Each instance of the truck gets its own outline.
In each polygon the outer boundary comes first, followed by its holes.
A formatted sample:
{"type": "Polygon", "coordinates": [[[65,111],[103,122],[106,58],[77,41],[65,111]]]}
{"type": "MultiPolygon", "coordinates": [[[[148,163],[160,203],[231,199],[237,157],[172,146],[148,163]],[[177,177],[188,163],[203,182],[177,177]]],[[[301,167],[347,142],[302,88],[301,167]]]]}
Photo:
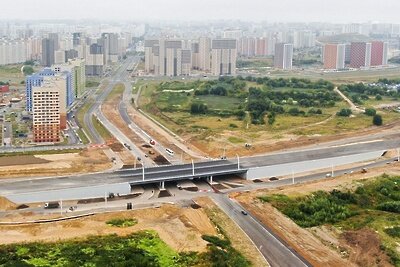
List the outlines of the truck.
{"type": "Polygon", "coordinates": [[[58,202],[47,202],[44,204],[44,208],[47,209],[53,209],[60,208],[60,203],[58,202]]]}

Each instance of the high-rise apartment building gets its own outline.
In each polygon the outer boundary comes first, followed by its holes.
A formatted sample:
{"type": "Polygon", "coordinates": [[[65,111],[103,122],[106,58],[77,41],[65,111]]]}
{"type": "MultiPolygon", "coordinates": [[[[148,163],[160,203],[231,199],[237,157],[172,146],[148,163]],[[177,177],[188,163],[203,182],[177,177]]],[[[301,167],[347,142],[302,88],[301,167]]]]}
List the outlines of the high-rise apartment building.
{"type": "Polygon", "coordinates": [[[211,39],[207,37],[200,37],[199,40],[199,66],[199,70],[201,70],[205,72],[209,72],[211,69],[211,39]]]}
{"type": "Polygon", "coordinates": [[[256,38],[252,37],[244,37],[239,40],[239,44],[240,49],[239,54],[243,56],[250,57],[251,57],[255,56],[256,52],[256,38]]]}
{"type": "Polygon", "coordinates": [[[155,61],[159,60],[158,59],[158,55],[155,55],[155,50],[158,50],[159,40],[153,40],[147,39],[149,40],[145,40],[144,44],[145,54],[145,72],[148,73],[154,73],[155,71],[155,61]],[[157,48],[154,47],[158,46],[157,47],[157,48]]]}
{"type": "Polygon", "coordinates": [[[304,30],[302,31],[297,31],[293,33],[293,40],[294,48],[296,49],[303,48],[314,47],[315,45],[316,34],[309,30],[304,30]]]}
{"type": "Polygon", "coordinates": [[[74,89],[75,97],[79,98],[82,97],[83,93],[85,92],[86,86],[86,70],[85,61],[84,59],[80,59],[74,58],[76,59],[69,60],[68,63],[69,64],[74,66],[74,89]]]}
{"type": "Polygon", "coordinates": [[[14,64],[19,63],[25,62],[28,58],[27,56],[28,54],[26,42],[23,40],[0,40],[0,65],[14,64]]]}
{"type": "Polygon", "coordinates": [[[369,67],[371,64],[371,43],[363,42],[353,42],[352,44],[351,42],[350,61],[350,67],[352,68],[356,68],[369,67]]]}
{"type": "Polygon", "coordinates": [[[42,41],[42,65],[46,67],[50,67],[51,65],[55,63],[55,53],[56,49],[55,47],[55,43],[54,39],[46,38],[45,37],[42,41]]]}
{"type": "Polygon", "coordinates": [[[376,66],[387,65],[388,61],[387,55],[388,53],[388,43],[386,42],[378,41],[374,41],[372,42],[371,43],[371,66],[376,66]]]}
{"type": "Polygon", "coordinates": [[[42,143],[43,142],[60,142],[60,130],[65,129],[67,125],[66,102],[66,85],[67,81],[65,77],[59,76],[48,76],[43,78],[43,81],[41,85],[32,87],[32,104],[33,126],[33,130],[34,142],[42,143]]]}
{"type": "Polygon", "coordinates": [[[343,44],[325,44],[323,47],[323,60],[324,68],[333,70],[336,69],[344,69],[345,65],[345,50],[346,46],[343,44]]]}
{"type": "Polygon", "coordinates": [[[293,53],[293,44],[283,43],[278,43],[275,45],[274,66],[275,68],[284,69],[292,69],[293,53]]]}
{"type": "Polygon", "coordinates": [[[43,85],[45,86],[34,87],[33,94],[33,141],[37,143],[60,142],[60,93],[59,89],[43,85]]]}
{"type": "Polygon", "coordinates": [[[267,38],[256,38],[255,51],[255,56],[267,56],[268,54],[268,42],[267,38]]]}
{"type": "Polygon", "coordinates": [[[164,43],[164,54],[164,58],[161,58],[161,64],[162,68],[160,69],[164,70],[164,75],[167,76],[178,76],[182,75],[182,41],[178,40],[165,40],[164,43]]]}
{"type": "Polygon", "coordinates": [[[213,39],[212,42],[212,67],[211,71],[212,75],[218,76],[223,75],[235,75],[236,73],[237,46],[237,40],[233,39],[213,39]]]}
{"type": "Polygon", "coordinates": [[[32,112],[32,88],[35,87],[40,87],[43,82],[44,78],[44,77],[53,76],[56,74],[54,71],[49,68],[46,68],[41,71],[32,75],[26,77],[25,85],[26,89],[26,109],[28,112],[32,112]]]}
{"type": "Polygon", "coordinates": [[[100,45],[95,43],[95,44],[90,45],[86,50],[86,54],[85,58],[86,62],[86,75],[91,76],[99,76],[103,75],[105,62],[104,61],[103,47],[100,45]]]}

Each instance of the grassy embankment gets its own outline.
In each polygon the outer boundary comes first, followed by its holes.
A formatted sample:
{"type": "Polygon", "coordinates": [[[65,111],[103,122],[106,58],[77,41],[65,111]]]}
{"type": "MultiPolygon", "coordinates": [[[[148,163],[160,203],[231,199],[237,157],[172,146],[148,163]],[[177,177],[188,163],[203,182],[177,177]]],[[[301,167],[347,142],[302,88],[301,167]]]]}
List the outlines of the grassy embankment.
{"type": "Polygon", "coordinates": [[[378,233],[382,243],[382,247],[386,252],[394,265],[400,266],[400,256],[398,252],[398,246],[400,239],[400,177],[391,177],[384,175],[371,181],[363,181],[355,190],[349,191],[334,190],[330,192],[318,191],[305,196],[298,196],[294,197],[276,194],[260,196],[259,199],[264,202],[268,202],[287,216],[300,226],[306,228],[324,225],[332,225],[343,231],[359,230],[363,228],[369,228],[378,233]]]}

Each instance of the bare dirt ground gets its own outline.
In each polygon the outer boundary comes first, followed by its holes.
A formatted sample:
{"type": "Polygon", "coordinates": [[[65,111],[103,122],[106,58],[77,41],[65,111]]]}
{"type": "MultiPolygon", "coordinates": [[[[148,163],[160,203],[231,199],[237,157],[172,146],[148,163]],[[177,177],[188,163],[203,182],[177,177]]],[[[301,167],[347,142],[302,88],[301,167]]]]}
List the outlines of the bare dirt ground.
{"type": "Polygon", "coordinates": [[[257,197],[266,194],[284,194],[292,196],[296,196],[308,194],[317,190],[350,189],[356,187],[358,180],[366,179],[378,176],[384,173],[391,175],[400,175],[400,163],[394,163],[381,167],[370,169],[365,173],[357,172],[334,178],[325,179],[323,180],[268,190],[260,190],[252,192],[240,193],[232,194],[240,203],[265,224],[275,231],[275,232],[315,266],[390,266],[387,256],[381,251],[379,238],[375,232],[367,229],[362,229],[358,231],[342,233],[337,230],[326,226],[304,229],[298,226],[291,220],[269,204],[260,202],[257,197]]]}
{"type": "Polygon", "coordinates": [[[380,247],[381,243],[380,239],[377,233],[370,229],[366,228],[355,231],[349,231],[342,234],[340,238],[341,243],[345,246],[351,251],[349,259],[352,263],[353,262],[359,266],[381,266],[379,267],[394,266],[390,263],[390,259],[380,247]]]}
{"type": "Polygon", "coordinates": [[[3,166],[11,166],[33,164],[39,164],[48,163],[49,161],[42,158],[37,157],[30,155],[24,155],[20,156],[14,156],[4,157],[0,157],[0,167],[3,166]]]}
{"type": "Polygon", "coordinates": [[[78,153],[55,154],[49,155],[44,155],[28,156],[14,156],[1,158],[2,162],[6,162],[10,165],[0,167],[0,178],[20,177],[22,176],[26,177],[43,176],[51,175],[52,176],[92,172],[106,170],[112,167],[112,163],[110,161],[101,149],[88,149],[78,153]],[[20,160],[24,160],[25,165],[14,164],[20,160]]]}
{"type": "MultiPolygon", "coordinates": [[[[315,136],[301,136],[285,134],[279,136],[279,140],[272,138],[268,132],[266,132],[261,136],[256,138],[263,141],[253,142],[250,149],[245,148],[243,144],[228,144],[226,151],[226,155],[229,157],[233,157],[237,154],[241,156],[247,156],[258,155],[276,151],[305,147],[305,146],[316,145],[320,143],[335,141],[350,138],[368,136],[374,134],[386,132],[390,133],[396,131],[400,131],[400,121],[398,121],[379,127],[374,126],[361,130],[356,131],[358,132],[349,131],[345,133],[325,136],[313,135],[315,136]]],[[[209,143],[202,141],[189,141],[200,150],[214,157],[220,156],[222,152],[221,144],[217,145],[215,143],[209,143]]],[[[231,136],[241,137],[234,132],[232,132],[231,136]]],[[[225,131],[224,135],[230,136],[229,131],[225,131]]],[[[224,136],[220,141],[226,139],[224,136]]],[[[218,138],[215,142],[218,143],[218,138]]]]}
{"type": "Polygon", "coordinates": [[[3,197],[0,196],[0,210],[12,210],[16,208],[17,206],[16,204],[3,197]]]}
{"type": "MultiPolygon", "coordinates": [[[[205,251],[207,242],[202,239],[200,235],[215,235],[216,231],[212,223],[208,218],[203,209],[182,208],[172,205],[164,205],[159,208],[148,209],[101,214],[89,217],[74,220],[50,223],[19,226],[0,226],[0,235],[2,236],[0,243],[5,244],[24,242],[41,241],[55,241],[76,238],[82,238],[91,235],[96,235],[117,234],[123,236],[138,231],[151,229],[157,231],[161,238],[169,245],[178,251],[205,251]],[[137,218],[138,224],[132,227],[122,228],[109,226],[105,223],[112,218],[137,218]]],[[[41,218],[42,216],[26,214],[13,218],[16,220],[29,220],[41,218]]]]}

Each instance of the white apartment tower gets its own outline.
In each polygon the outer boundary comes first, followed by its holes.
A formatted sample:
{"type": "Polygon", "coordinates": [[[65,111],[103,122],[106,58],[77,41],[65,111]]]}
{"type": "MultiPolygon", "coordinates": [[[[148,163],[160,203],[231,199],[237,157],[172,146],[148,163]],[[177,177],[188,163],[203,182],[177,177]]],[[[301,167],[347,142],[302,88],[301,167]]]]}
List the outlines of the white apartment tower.
{"type": "Polygon", "coordinates": [[[212,75],[218,76],[223,75],[236,75],[236,71],[237,45],[236,47],[237,41],[234,39],[216,39],[212,41],[212,75]]]}
{"type": "Polygon", "coordinates": [[[199,53],[198,57],[199,65],[199,69],[203,71],[208,72],[211,70],[211,39],[207,37],[200,37],[199,42],[199,53]]]}

